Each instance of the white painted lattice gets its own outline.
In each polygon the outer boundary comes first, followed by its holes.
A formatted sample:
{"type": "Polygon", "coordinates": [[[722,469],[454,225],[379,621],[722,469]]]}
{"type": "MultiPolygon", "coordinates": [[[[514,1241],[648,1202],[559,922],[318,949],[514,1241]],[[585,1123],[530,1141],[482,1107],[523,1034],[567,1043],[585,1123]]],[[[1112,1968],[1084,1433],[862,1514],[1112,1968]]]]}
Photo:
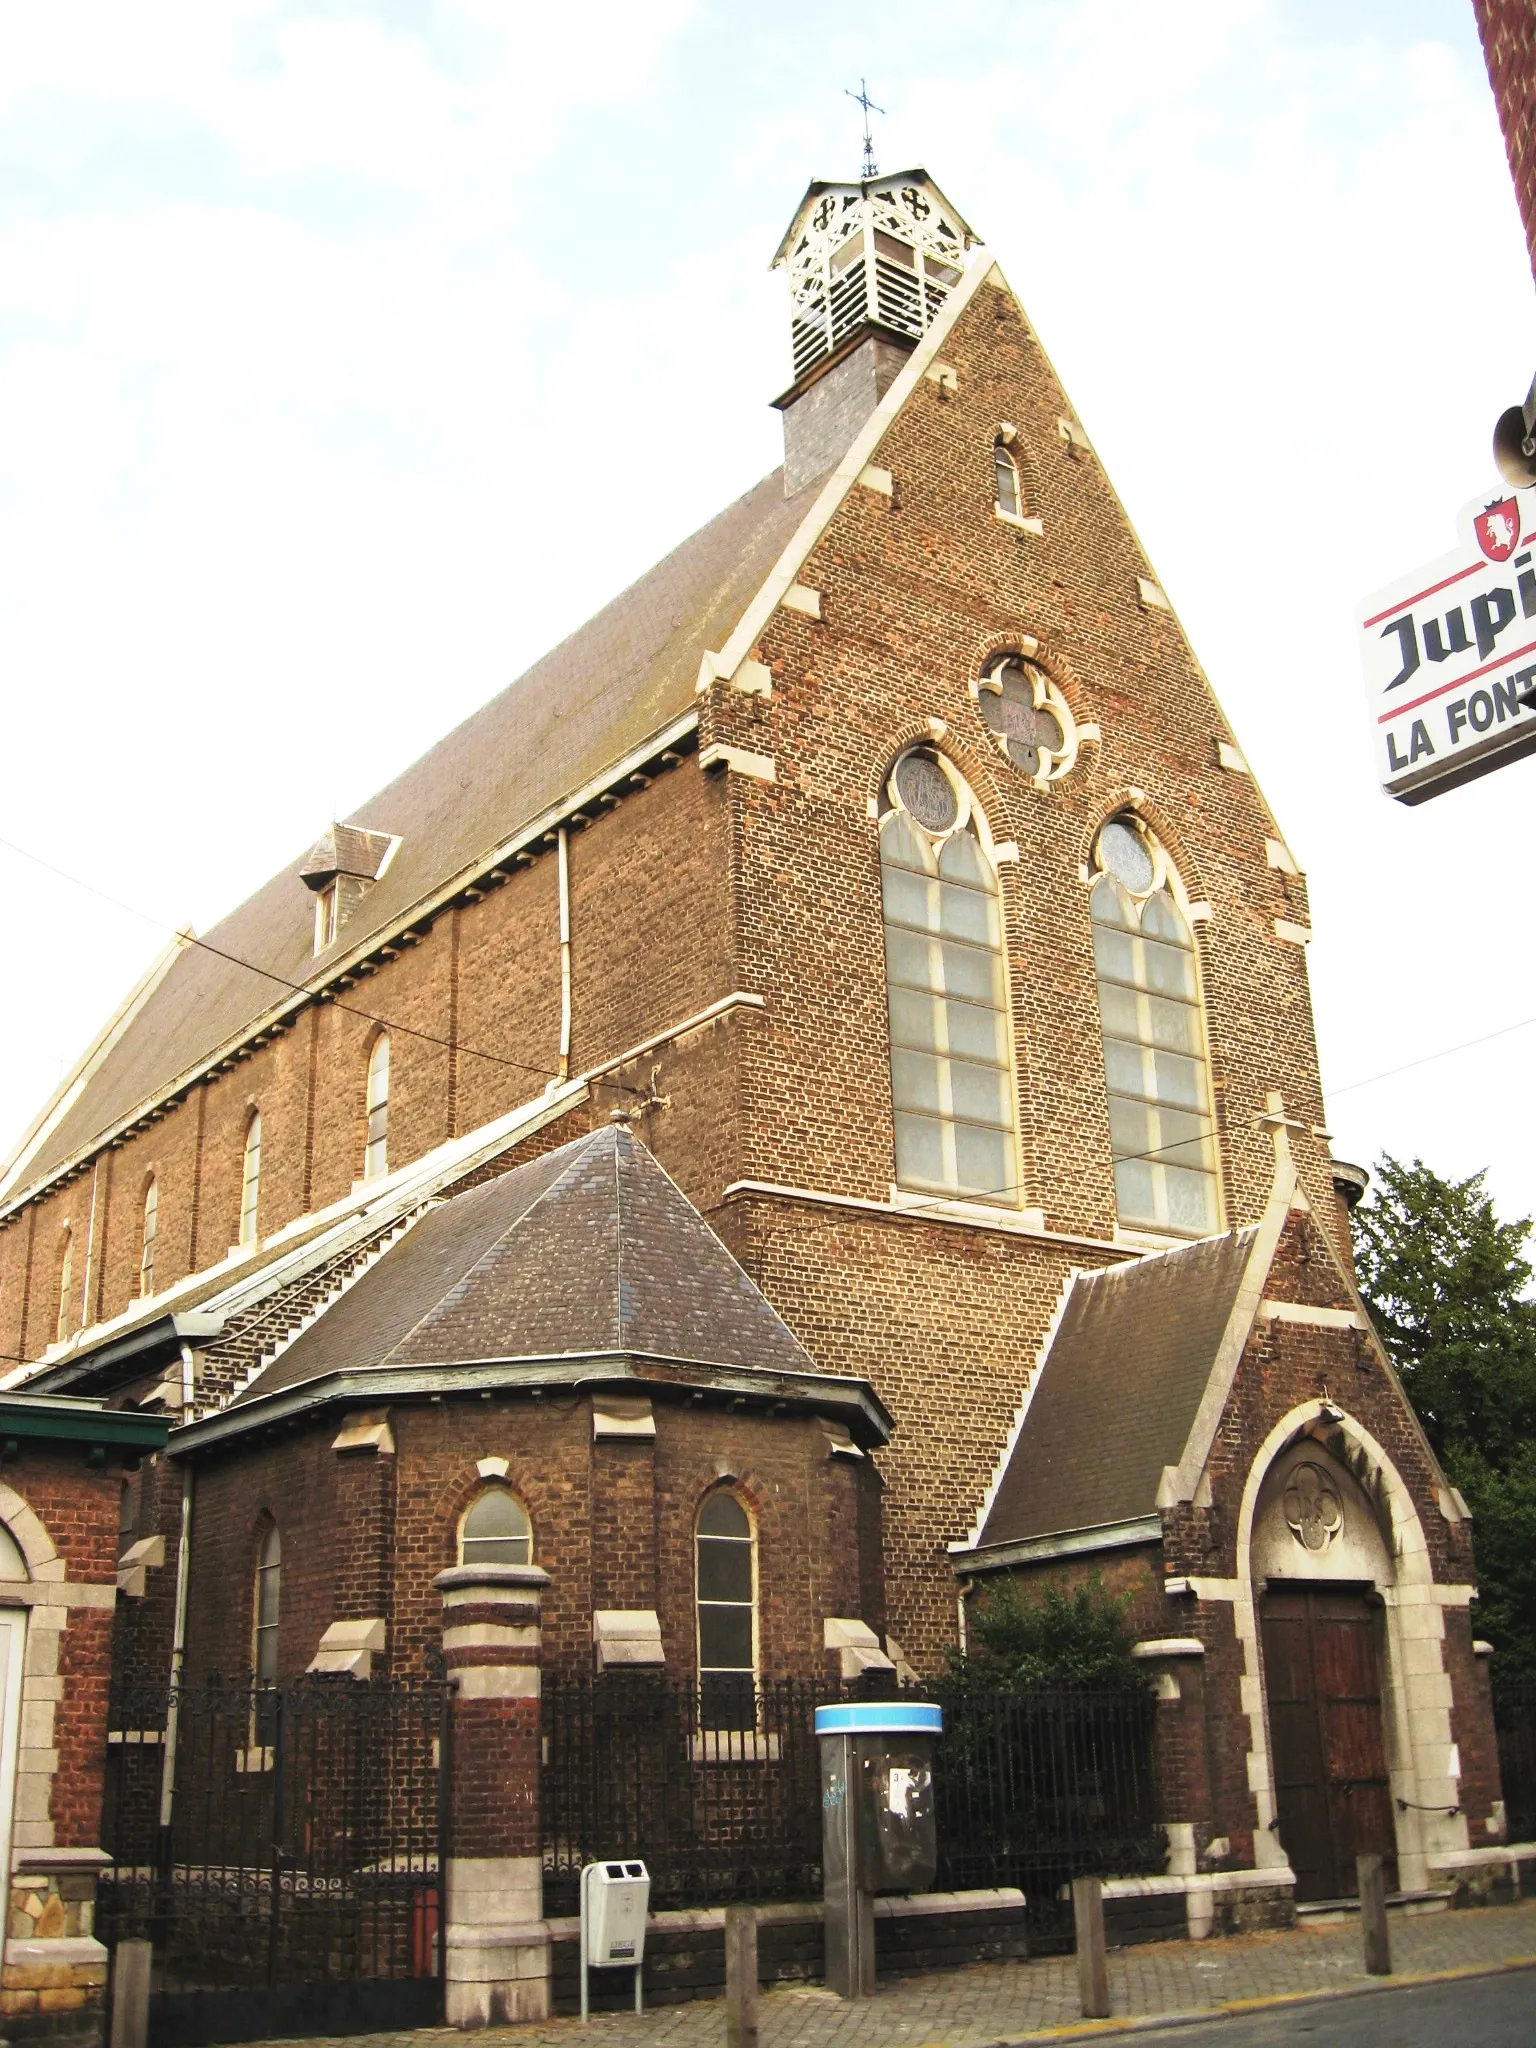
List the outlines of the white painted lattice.
{"type": "Polygon", "coordinates": [[[794,369],[797,378],[868,321],[916,338],[925,332],[962,275],[972,238],[970,231],[923,172],[910,172],[869,184],[813,186],[775,261],[787,274],[791,298],[794,369]]]}

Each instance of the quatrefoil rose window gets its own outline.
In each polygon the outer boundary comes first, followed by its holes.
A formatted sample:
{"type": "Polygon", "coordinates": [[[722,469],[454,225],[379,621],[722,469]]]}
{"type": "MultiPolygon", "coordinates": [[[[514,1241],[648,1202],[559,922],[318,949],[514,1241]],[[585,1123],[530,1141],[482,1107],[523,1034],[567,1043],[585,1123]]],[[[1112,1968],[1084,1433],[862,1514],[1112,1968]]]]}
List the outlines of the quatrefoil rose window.
{"type": "Polygon", "coordinates": [[[1075,763],[1078,746],[1077,724],[1059,691],[1041,669],[1010,652],[995,659],[975,686],[979,711],[1000,750],[1012,764],[1042,787],[1066,775],[1075,763]]]}
{"type": "Polygon", "coordinates": [[[1343,1508],[1338,1492],[1326,1471],[1318,1464],[1309,1461],[1299,1464],[1293,1471],[1283,1499],[1285,1517],[1295,1539],[1309,1552],[1321,1552],[1333,1542],[1343,1527],[1343,1508]]]}

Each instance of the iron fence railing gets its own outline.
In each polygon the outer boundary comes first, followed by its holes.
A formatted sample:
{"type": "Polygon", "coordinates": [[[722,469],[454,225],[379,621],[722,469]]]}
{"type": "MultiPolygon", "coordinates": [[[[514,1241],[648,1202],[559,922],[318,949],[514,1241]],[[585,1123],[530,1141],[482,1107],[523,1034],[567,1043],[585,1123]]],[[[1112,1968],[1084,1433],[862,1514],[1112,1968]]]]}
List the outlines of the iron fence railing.
{"type": "MultiPolygon", "coordinates": [[[[543,1798],[546,1912],[575,1912],[577,1875],[584,1862],[614,1854],[644,1856],[652,1874],[654,1908],[817,1896],[821,1885],[820,1775],[813,1717],[816,1706],[842,1696],[836,1685],[799,1681],[764,1682],[723,1715],[713,1696],[660,1681],[609,1677],[545,1681],[543,1798]]],[[[1072,1875],[1161,1871],[1166,1856],[1153,1763],[1154,1698],[1146,1691],[1021,1693],[944,1685],[945,1731],[934,1748],[940,1889],[1019,1886],[1026,1892],[1032,1938],[1038,1946],[1070,1945],[1070,1914],[1058,1895],[1072,1875]]]]}
{"type": "Polygon", "coordinates": [[[1496,1681],[1493,1694],[1495,1726],[1506,1818],[1507,1839],[1524,1842],[1536,1839],[1536,1681],[1496,1681]]]}
{"type": "Polygon", "coordinates": [[[242,2037],[241,2033],[185,2031],[188,2000],[199,2006],[199,2026],[231,2024],[209,2016],[220,2001],[249,2018],[254,2038],[280,2015],[288,2032],[337,2013],[337,1987],[389,1986],[387,2013],[401,2011],[396,1995],[418,1987],[405,2002],[417,2024],[439,2015],[442,1929],[442,1758],[446,1732],[446,1687],[433,1681],[377,1683],[320,1679],[262,1689],[246,1683],[120,1688],[111,1704],[102,1840],[113,1861],[102,1875],[96,1924],[103,1941],[148,1937],[155,1945],[156,2040],[242,2037]],[[174,1790],[168,1826],[161,1823],[168,1730],[174,1733],[174,1790]]]}

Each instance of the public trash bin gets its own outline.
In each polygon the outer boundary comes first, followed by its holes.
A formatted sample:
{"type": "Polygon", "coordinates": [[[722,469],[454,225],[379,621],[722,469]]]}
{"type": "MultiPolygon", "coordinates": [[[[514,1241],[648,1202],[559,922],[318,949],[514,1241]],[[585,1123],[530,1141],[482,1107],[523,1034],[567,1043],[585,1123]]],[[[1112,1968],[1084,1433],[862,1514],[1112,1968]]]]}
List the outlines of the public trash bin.
{"type": "Polygon", "coordinates": [[[631,1967],[634,1972],[635,2011],[642,2010],[642,1974],[650,1881],[645,1863],[637,1859],[612,1859],[587,1865],[581,1875],[581,2012],[584,2020],[589,2010],[587,1972],[590,1967],[631,1967]]]}
{"type": "Polygon", "coordinates": [[[821,1752],[826,1969],[829,1988],[850,1999],[873,1995],[875,1983],[873,1899],[881,1891],[910,1892],[931,1889],[937,1869],[936,1830],[932,1780],[932,1742],[942,1729],[942,1709],[933,1704],[903,1702],[857,1702],[819,1708],[814,1719],[821,1752]]]}

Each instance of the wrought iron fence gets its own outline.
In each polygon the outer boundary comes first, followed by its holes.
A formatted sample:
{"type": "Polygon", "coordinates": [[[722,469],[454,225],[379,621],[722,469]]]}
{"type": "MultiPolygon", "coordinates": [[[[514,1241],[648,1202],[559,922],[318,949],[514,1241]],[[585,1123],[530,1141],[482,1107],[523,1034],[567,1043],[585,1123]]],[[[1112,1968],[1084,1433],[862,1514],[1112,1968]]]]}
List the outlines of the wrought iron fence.
{"type": "Polygon", "coordinates": [[[794,1680],[769,1682],[742,1694],[725,1714],[714,1696],[644,1678],[614,1675],[594,1680],[546,1678],[543,1696],[545,1755],[542,1790],[546,1913],[575,1913],[579,1872],[586,1862],[619,1852],[644,1857],[652,1874],[652,1910],[728,1902],[813,1897],[820,1889],[820,1778],[814,1707],[840,1695],[834,1686],[794,1680]]]}
{"type": "Polygon", "coordinates": [[[270,2033],[340,2031],[376,2015],[378,2025],[428,2024],[441,2018],[442,1776],[446,1689],[435,1681],[376,1683],[321,1679],[262,1689],[244,1683],[122,1689],[113,1699],[102,1840],[113,1860],[101,1879],[97,1928],[105,1942],[148,1937],[156,1949],[151,2032],[157,2044],[254,2039],[270,2033]],[[168,1826],[161,1822],[168,1731],[174,1738],[174,1791],[168,1826]]]}
{"type": "Polygon", "coordinates": [[[1536,1681],[1495,1682],[1493,1700],[1501,1779],[1505,1805],[1507,1838],[1515,1842],[1536,1839],[1536,1681]]]}
{"type": "MultiPolygon", "coordinates": [[[[843,1694],[834,1685],[792,1681],[763,1683],[727,1717],[691,1688],[632,1678],[547,1681],[544,1694],[545,1764],[543,1778],[546,1912],[574,1913],[582,1863],[607,1854],[641,1855],[651,1869],[654,1908],[817,1896],[821,1887],[820,1777],[813,1710],[843,1694]]],[[[934,1751],[940,1889],[1019,1885],[1026,1893],[1032,1942],[1039,1948],[1071,1945],[1069,1912],[1057,1895],[1072,1875],[1161,1871],[1166,1857],[1153,1765],[1154,1698],[1147,1692],[1014,1693],[949,1686],[941,1688],[946,1728],[934,1751]]]]}
{"type": "Polygon", "coordinates": [[[1071,1909],[1060,1893],[1077,1875],[1134,1875],[1163,1871],[1168,1843],[1161,1821],[1154,1752],[1156,1700],[1148,1690],[1018,1692],[961,1685],[936,1688],[945,1710],[945,1731],[935,1750],[935,1797],[939,1843],[938,1885],[945,1890],[1014,1885],[1025,1891],[1031,1947],[1038,1952],[1072,1948],[1071,1909]]]}

